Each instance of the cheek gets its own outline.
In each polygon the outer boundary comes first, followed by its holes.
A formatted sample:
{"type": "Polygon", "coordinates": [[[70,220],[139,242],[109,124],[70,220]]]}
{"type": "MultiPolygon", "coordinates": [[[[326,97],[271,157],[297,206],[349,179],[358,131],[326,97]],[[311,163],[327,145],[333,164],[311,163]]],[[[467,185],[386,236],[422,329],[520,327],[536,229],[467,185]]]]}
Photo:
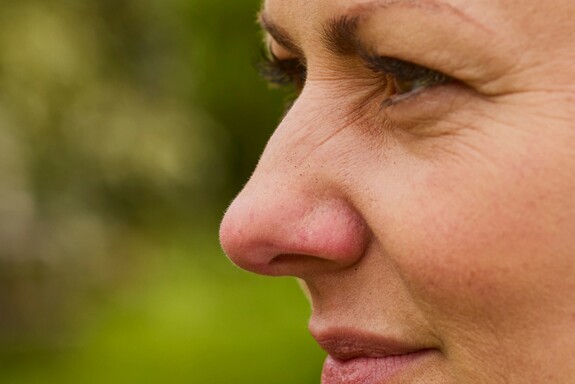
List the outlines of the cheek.
{"type": "Polygon", "coordinates": [[[388,249],[411,292],[440,329],[452,329],[456,340],[464,340],[469,334],[470,324],[478,333],[478,342],[490,337],[495,344],[515,336],[525,339],[535,323],[541,327],[552,326],[553,317],[574,303],[573,288],[575,276],[573,257],[575,250],[570,239],[575,224],[570,193],[575,184],[558,171],[553,156],[542,155],[548,162],[534,156],[532,150],[524,153],[504,153],[500,159],[466,161],[453,161],[421,167],[417,175],[400,189],[408,192],[394,206],[393,224],[389,226],[388,249]]]}

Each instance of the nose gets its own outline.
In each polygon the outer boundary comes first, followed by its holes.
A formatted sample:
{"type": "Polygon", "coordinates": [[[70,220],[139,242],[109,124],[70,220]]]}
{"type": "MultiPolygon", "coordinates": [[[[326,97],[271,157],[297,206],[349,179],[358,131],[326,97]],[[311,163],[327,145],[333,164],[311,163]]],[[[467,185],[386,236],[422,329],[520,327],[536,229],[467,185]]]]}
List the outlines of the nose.
{"type": "Polygon", "coordinates": [[[310,275],[348,268],[360,260],[365,252],[369,239],[367,227],[362,217],[342,188],[336,176],[343,173],[330,166],[328,159],[336,157],[315,155],[314,141],[311,134],[307,137],[304,120],[289,118],[294,113],[295,105],[271,139],[252,177],[227,210],[220,228],[220,239],[222,247],[230,259],[241,268],[264,275],[289,275],[305,278],[310,275]]]}

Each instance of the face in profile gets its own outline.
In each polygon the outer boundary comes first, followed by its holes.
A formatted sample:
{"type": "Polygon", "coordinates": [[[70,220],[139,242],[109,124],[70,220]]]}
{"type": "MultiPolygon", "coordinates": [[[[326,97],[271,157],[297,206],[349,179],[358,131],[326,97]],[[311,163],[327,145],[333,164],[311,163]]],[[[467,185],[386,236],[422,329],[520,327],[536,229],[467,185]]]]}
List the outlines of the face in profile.
{"type": "Polygon", "coordinates": [[[568,0],[542,1],[436,0],[266,0],[260,18],[267,37],[274,80],[293,82],[299,95],[273,134],[250,181],[228,210],[221,227],[221,242],[229,257],[239,266],[260,274],[295,276],[302,280],[312,302],[311,333],[328,354],[322,377],[323,384],[442,383],[575,383],[575,81],[575,2],[568,0]]]}

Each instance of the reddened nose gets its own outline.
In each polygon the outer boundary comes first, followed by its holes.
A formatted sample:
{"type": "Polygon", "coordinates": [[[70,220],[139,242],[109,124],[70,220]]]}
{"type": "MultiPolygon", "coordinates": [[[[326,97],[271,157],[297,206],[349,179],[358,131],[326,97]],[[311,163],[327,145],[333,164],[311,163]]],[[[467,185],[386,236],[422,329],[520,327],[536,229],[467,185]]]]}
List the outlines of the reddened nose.
{"type": "Polygon", "coordinates": [[[223,220],[220,230],[220,238],[222,246],[229,258],[240,267],[257,273],[269,275],[290,275],[303,277],[307,274],[348,267],[358,261],[365,251],[367,239],[367,231],[362,219],[352,206],[343,199],[336,197],[318,197],[313,193],[304,193],[301,189],[271,188],[258,185],[254,177],[243,191],[230,206],[223,220]]]}

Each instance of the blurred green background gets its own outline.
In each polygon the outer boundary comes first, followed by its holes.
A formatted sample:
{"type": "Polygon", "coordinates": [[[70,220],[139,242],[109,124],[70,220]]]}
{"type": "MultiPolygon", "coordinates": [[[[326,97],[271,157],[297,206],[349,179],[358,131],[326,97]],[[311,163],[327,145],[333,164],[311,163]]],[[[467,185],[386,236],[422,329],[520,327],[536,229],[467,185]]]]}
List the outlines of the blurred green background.
{"type": "Polygon", "coordinates": [[[318,383],[323,356],[305,329],[310,309],[294,280],[258,277],[239,270],[224,257],[217,240],[217,225],[228,203],[246,181],[281,112],[282,93],[270,91],[254,70],[260,49],[260,37],[254,19],[260,2],[248,0],[1,0],[0,15],[0,383],[318,383]]]}

